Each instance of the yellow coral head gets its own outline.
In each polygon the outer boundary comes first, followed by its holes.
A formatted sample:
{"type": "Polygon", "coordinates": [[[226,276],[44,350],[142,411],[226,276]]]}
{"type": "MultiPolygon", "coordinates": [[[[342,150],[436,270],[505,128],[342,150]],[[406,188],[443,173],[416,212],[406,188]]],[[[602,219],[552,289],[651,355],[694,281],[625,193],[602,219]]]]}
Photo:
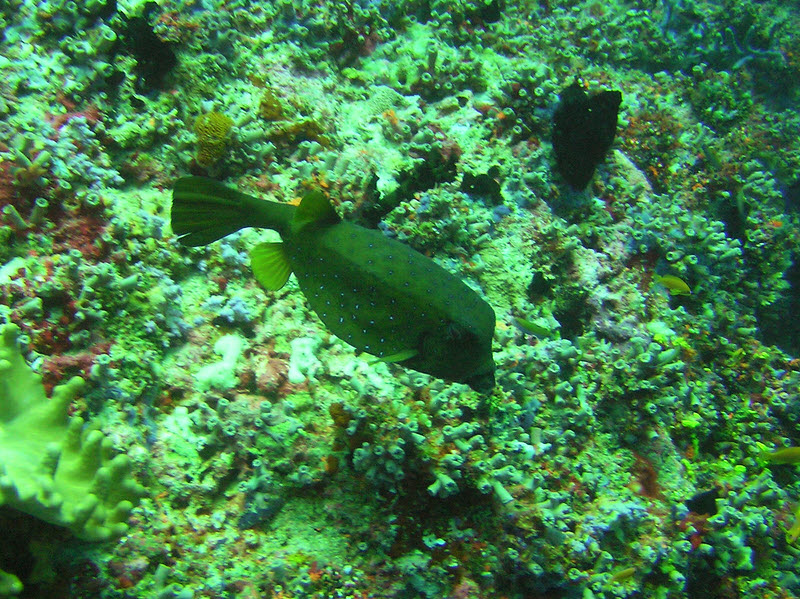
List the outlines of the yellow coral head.
{"type": "Polygon", "coordinates": [[[196,119],[194,128],[197,136],[198,148],[196,159],[199,166],[206,168],[212,166],[223,156],[229,140],[228,136],[233,125],[233,121],[227,116],[215,111],[201,115],[196,119]]]}

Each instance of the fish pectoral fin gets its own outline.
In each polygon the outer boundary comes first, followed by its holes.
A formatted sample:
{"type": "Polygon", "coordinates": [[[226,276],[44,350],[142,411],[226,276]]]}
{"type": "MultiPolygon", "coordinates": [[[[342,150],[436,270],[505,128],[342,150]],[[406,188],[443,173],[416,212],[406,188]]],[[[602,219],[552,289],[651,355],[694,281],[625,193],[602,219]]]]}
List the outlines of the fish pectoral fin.
{"type": "Polygon", "coordinates": [[[256,280],[267,290],[276,291],[283,287],[291,274],[291,267],[282,242],[265,242],[257,245],[250,251],[251,265],[256,280]]]}
{"type": "Polygon", "coordinates": [[[408,350],[404,350],[391,355],[380,357],[370,361],[370,364],[374,364],[379,362],[396,363],[404,361],[411,358],[415,356],[419,353],[417,349],[410,349],[408,350]]]}

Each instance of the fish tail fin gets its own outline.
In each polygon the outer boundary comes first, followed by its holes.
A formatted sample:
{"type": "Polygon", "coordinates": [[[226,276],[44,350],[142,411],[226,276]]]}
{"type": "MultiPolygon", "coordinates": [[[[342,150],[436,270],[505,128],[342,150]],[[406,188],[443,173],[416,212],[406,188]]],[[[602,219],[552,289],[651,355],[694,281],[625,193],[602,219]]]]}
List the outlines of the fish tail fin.
{"type": "Polygon", "coordinates": [[[252,211],[247,207],[258,200],[209,178],[193,176],[177,179],[174,188],[171,215],[171,222],[173,231],[184,245],[193,246],[205,245],[252,224],[252,211]]]}
{"type": "Polygon", "coordinates": [[[758,452],[756,458],[759,465],[766,467],[775,462],[774,449],[768,446],[761,442],[756,442],[756,448],[758,452]]]}

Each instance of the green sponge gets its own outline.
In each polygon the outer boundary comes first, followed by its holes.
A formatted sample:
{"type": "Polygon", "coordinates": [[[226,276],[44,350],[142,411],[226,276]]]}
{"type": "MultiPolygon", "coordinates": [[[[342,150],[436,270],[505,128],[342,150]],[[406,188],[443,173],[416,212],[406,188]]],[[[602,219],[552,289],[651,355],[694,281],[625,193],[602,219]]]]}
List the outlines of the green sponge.
{"type": "Polygon", "coordinates": [[[83,380],[76,376],[55,388],[50,399],[46,397],[41,377],[32,371],[23,358],[17,346],[18,327],[14,325],[0,325],[0,502],[53,524],[66,527],[79,538],[90,541],[103,541],[120,536],[127,531],[127,519],[133,507],[143,494],[143,488],[132,478],[130,459],[124,455],[112,456],[111,441],[78,417],[69,418],[67,412],[68,404],[83,388],[83,380]]]}

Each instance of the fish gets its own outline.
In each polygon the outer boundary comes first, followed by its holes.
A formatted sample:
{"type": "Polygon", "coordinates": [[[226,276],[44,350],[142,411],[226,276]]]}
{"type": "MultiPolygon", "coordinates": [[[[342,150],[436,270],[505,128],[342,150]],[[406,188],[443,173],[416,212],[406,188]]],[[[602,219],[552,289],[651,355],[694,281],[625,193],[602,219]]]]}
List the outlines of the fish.
{"type": "Polygon", "coordinates": [[[691,289],[687,283],[678,277],[673,275],[660,275],[656,274],[652,277],[654,281],[664,286],[670,295],[689,295],[692,293],[691,289]]]}
{"type": "Polygon", "coordinates": [[[297,206],[258,199],[208,178],[191,176],[178,179],[173,188],[171,219],[172,229],[183,245],[203,246],[245,227],[267,228],[278,232],[282,242],[262,242],[249,253],[255,278],[266,290],[279,290],[293,273],[309,305],[332,333],[359,351],[447,381],[465,383],[478,392],[490,392],[495,386],[492,342],[496,320],[494,310],[479,294],[437,263],[408,246],[381,233],[340,219],[328,198],[319,190],[307,192],[297,206]]]}
{"type": "Polygon", "coordinates": [[[534,335],[538,337],[551,337],[555,332],[553,328],[546,327],[538,322],[535,322],[531,320],[520,317],[516,317],[512,319],[516,326],[525,333],[534,335]]]}
{"type": "Polygon", "coordinates": [[[609,581],[614,582],[621,582],[627,580],[631,578],[636,574],[637,570],[633,567],[629,567],[618,571],[610,576],[609,581]]]}
{"type": "Polygon", "coordinates": [[[761,452],[760,457],[764,462],[771,464],[795,464],[800,463],[800,447],[785,447],[771,452],[765,451],[761,452]]]}

